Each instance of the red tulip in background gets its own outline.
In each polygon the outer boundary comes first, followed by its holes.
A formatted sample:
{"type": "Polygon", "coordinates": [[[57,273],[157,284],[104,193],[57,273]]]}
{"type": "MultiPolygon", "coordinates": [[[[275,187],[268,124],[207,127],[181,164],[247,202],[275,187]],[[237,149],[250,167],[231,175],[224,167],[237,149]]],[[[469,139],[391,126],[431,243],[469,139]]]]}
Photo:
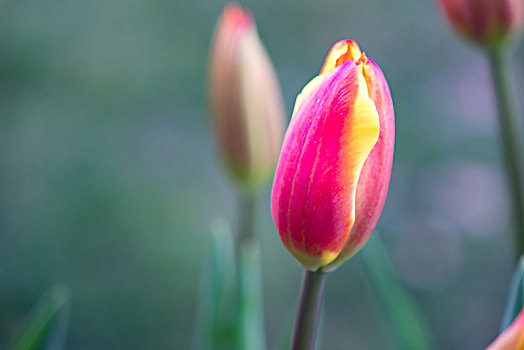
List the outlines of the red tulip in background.
{"type": "Polygon", "coordinates": [[[524,24],[524,0],[438,0],[443,13],[450,24],[458,33],[477,43],[489,46],[495,46],[514,36],[520,32],[524,24]]]}
{"type": "Polygon", "coordinates": [[[350,40],[337,42],[328,55],[320,74],[309,83],[297,98],[291,121],[286,133],[274,181],[271,198],[272,214],[282,242],[294,257],[309,271],[330,271],[358,252],[367,241],[375,228],[385,202],[391,173],[394,144],[394,110],[387,82],[378,66],[360,50],[356,43],[350,40]]]}
{"type": "Polygon", "coordinates": [[[209,86],[210,108],[218,147],[228,170],[242,187],[251,189],[265,183],[273,174],[281,144],[283,131],[284,111],[280,88],[274,69],[257,33],[252,14],[235,4],[229,4],[225,8],[217,24],[212,42],[209,64],[209,86]]]}

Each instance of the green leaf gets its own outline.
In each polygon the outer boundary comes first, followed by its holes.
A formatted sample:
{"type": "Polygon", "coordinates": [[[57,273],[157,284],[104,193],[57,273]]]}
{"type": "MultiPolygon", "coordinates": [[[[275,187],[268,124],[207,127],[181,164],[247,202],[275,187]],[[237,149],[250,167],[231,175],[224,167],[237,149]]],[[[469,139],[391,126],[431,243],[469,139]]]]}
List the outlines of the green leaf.
{"type": "MultiPolygon", "coordinates": [[[[289,310],[286,312],[288,315],[285,329],[280,337],[279,345],[278,345],[277,349],[282,350],[287,350],[291,349],[294,326],[295,310],[292,308],[290,308],[294,310],[289,310]]],[[[293,304],[293,305],[297,305],[298,303],[298,298],[293,304]]]]}
{"type": "Polygon", "coordinates": [[[394,332],[397,336],[398,344],[398,348],[402,349],[423,350],[428,350],[433,348],[433,344],[427,324],[416,304],[400,282],[394,270],[393,266],[385,248],[379,236],[375,233],[362,251],[362,256],[378,296],[386,310],[394,332]]]}
{"type": "Polygon", "coordinates": [[[66,285],[60,283],[52,286],[45,292],[29,315],[24,326],[11,347],[12,350],[60,350],[65,348],[68,330],[71,302],[71,293],[70,288],[66,285]]]}
{"type": "Polygon", "coordinates": [[[239,349],[261,350],[266,350],[265,326],[264,328],[263,304],[261,282],[260,250],[258,244],[254,241],[245,241],[240,248],[240,285],[238,335],[239,339],[239,349]]]}
{"type": "Polygon", "coordinates": [[[515,319],[522,309],[524,304],[524,256],[521,256],[518,262],[513,275],[508,297],[505,308],[500,328],[500,332],[506,329],[515,319]]]}
{"type": "Polygon", "coordinates": [[[202,350],[210,349],[217,350],[230,350],[235,346],[236,336],[236,267],[234,257],[234,247],[232,233],[229,223],[223,219],[218,219],[211,224],[211,253],[207,261],[204,265],[199,291],[194,342],[195,349],[202,350]]]}

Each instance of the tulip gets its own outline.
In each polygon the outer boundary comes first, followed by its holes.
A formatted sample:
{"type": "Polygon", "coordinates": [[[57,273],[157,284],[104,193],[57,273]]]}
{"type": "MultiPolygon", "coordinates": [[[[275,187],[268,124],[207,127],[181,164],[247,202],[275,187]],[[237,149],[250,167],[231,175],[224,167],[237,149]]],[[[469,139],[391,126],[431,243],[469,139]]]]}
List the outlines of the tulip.
{"type": "Polygon", "coordinates": [[[271,195],[271,208],[273,218],[283,244],[296,259],[309,271],[330,271],[357,253],[368,240],[376,225],[384,205],[390,180],[394,145],[394,111],[388,85],[379,67],[361,51],[354,41],[347,40],[336,43],[329,53],[319,75],[310,82],[297,97],[291,121],[285,135],[271,195]]]}
{"type": "Polygon", "coordinates": [[[477,43],[491,47],[496,47],[520,32],[524,24],[524,0],[438,0],[443,13],[450,25],[461,35],[477,43]]]}
{"type": "Polygon", "coordinates": [[[230,4],[225,7],[216,27],[212,42],[209,63],[209,88],[210,108],[217,144],[227,169],[243,189],[254,189],[269,180],[273,174],[282,140],[284,111],[279,84],[270,60],[259,39],[253,17],[249,12],[234,4],[230,4]]]}
{"type": "Polygon", "coordinates": [[[510,326],[506,329],[490,344],[486,350],[520,350],[524,349],[524,313],[522,310],[520,313],[510,326]]]}

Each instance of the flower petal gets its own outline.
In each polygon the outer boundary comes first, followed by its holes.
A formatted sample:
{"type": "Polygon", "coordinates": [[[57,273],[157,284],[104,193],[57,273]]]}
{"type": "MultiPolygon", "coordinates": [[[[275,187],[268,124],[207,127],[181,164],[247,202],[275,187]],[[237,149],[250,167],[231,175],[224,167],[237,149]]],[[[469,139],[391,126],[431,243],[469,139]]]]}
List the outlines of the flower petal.
{"type": "Polygon", "coordinates": [[[490,344],[486,350],[524,350],[524,313],[522,310],[513,323],[496,338],[493,343],[490,344]]]}
{"type": "Polygon", "coordinates": [[[366,82],[361,70],[353,61],[349,61],[314,79],[298,97],[293,117],[286,134],[274,182],[271,201],[273,217],[283,243],[301,264],[309,270],[316,270],[334,260],[344,245],[355,220],[355,199],[358,180],[365,161],[379,136],[379,117],[373,101],[369,98],[366,82]]]}
{"type": "Polygon", "coordinates": [[[358,45],[355,41],[349,40],[343,40],[336,43],[335,44],[330,51],[327,56],[324,64],[320,72],[321,75],[325,74],[330,72],[337,67],[348,61],[352,61],[357,62],[361,58],[362,54],[360,49],[358,45]]]}
{"type": "Polygon", "coordinates": [[[375,228],[380,216],[386,200],[390,179],[393,158],[395,126],[393,105],[388,85],[383,74],[378,66],[371,59],[366,58],[363,64],[364,73],[369,95],[373,101],[379,115],[380,127],[380,132],[378,140],[366,160],[362,169],[358,183],[356,199],[356,216],[355,223],[344,247],[336,260],[322,270],[329,271],[334,269],[357,253],[368,240],[375,228]]]}

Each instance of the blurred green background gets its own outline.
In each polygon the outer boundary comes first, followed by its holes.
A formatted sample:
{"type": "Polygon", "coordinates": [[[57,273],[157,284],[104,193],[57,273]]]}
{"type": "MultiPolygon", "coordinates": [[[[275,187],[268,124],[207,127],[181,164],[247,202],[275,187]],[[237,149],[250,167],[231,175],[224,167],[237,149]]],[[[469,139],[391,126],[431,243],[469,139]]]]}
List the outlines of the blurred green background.
{"type": "MultiPolygon", "coordinates": [[[[73,349],[186,349],[190,347],[200,270],[209,250],[209,223],[218,216],[235,221],[235,198],[215,156],[204,95],[207,52],[213,28],[225,2],[208,0],[108,0],[104,1],[6,0],[0,2],[0,347],[4,349],[39,296],[56,280],[70,284],[73,298],[68,348],[73,349]]],[[[379,228],[399,275],[424,312],[439,349],[481,349],[497,335],[514,260],[510,231],[507,194],[501,167],[495,108],[486,62],[481,53],[456,40],[443,23],[435,3],[429,0],[336,0],[314,1],[248,0],[240,3],[254,12],[260,35],[277,69],[289,114],[298,91],[318,72],[331,45],[339,39],[352,38],[381,66],[390,84],[396,109],[397,141],[391,188],[379,228]]],[[[359,254],[327,278],[323,349],[395,349],[392,331],[359,254]]],[[[268,188],[258,206],[256,230],[262,241],[263,279],[269,346],[279,344],[294,314],[302,271],[280,243],[269,215],[268,188]]],[[[522,44],[512,56],[518,97],[523,97],[524,52],[522,44]]]]}

